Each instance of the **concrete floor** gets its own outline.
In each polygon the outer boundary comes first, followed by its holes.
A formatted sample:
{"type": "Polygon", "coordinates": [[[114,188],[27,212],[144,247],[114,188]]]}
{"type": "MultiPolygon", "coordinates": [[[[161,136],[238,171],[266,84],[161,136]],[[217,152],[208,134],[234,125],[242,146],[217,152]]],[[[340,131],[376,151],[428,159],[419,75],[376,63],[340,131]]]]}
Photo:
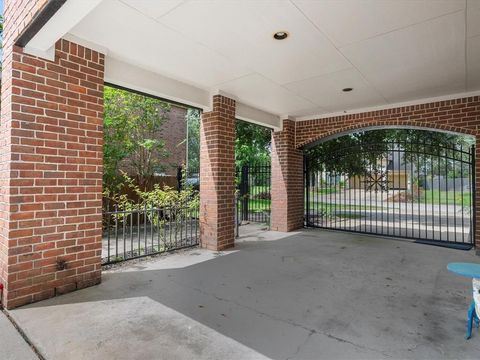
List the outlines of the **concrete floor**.
{"type": "Polygon", "coordinates": [[[0,312],[0,358],[3,360],[38,360],[37,356],[21,335],[3,312],[0,312]]]}
{"type": "Polygon", "coordinates": [[[472,251],[468,252],[362,235],[314,230],[286,234],[263,231],[247,233],[242,229],[243,235],[234,251],[219,254],[205,250],[195,249],[140,262],[105,272],[101,285],[11,311],[12,315],[46,359],[353,359],[478,359],[480,351],[480,331],[475,330],[472,340],[464,340],[466,311],[471,292],[469,280],[457,277],[447,272],[446,265],[452,261],[479,261],[472,251]]]}

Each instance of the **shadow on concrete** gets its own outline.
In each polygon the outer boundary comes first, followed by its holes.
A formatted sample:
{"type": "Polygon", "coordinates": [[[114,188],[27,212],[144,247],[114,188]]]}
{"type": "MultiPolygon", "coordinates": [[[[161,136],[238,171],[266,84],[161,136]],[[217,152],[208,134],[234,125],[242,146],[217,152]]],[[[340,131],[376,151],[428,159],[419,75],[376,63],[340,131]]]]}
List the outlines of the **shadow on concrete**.
{"type": "Polygon", "coordinates": [[[405,241],[317,230],[308,230],[270,242],[251,235],[234,250],[220,254],[194,249],[149,262],[141,262],[104,273],[103,284],[11,311],[14,318],[47,358],[98,358],[114,354],[116,359],[149,358],[259,358],[263,355],[271,359],[369,358],[476,358],[480,350],[479,331],[470,342],[464,342],[465,314],[471,293],[469,280],[455,277],[446,271],[447,263],[453,261],[477,261],[473,253],[415,244],[405,241]],[[175,268],[175,256],[178,262],[185,267],[175,268]]]}

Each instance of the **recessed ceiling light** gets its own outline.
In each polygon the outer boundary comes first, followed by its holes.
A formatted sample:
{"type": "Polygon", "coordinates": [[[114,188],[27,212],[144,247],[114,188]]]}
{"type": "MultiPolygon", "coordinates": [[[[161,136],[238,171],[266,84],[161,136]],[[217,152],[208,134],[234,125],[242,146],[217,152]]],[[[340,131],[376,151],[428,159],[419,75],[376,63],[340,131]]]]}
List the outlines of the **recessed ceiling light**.
{"type": "Polygon", "coordinates": [[[345,92],[349,92],[353,90],[353,88],[347,87],[348,88],[343,88],[342,91],[345,92]]]}
{"type": "Polygon", "coordinates": [[[283,40],[287,38],[289,34],[287,33],[289,32],[283,31],[279,31],[277,32],[273,35],[273,37],[274,39],[279,40],[283,40]]]}

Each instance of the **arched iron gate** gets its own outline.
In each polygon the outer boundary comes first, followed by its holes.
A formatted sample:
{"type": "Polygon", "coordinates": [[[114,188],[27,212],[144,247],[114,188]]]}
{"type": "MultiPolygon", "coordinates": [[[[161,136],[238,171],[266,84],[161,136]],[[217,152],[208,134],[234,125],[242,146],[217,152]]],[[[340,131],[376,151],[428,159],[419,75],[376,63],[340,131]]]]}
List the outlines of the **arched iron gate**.
{"type": "Polygon", "coordinates": [[[474,193],[475,189],[474,172],[474,147],[447,147],[424,143],[419,144],[391,142],[377,143],[340,149],[330,154],[328,164],[322,163],[305,153],[305,218],[306,226],[412,239],[433,244],[470,249],[474,243],[474,193]]]}

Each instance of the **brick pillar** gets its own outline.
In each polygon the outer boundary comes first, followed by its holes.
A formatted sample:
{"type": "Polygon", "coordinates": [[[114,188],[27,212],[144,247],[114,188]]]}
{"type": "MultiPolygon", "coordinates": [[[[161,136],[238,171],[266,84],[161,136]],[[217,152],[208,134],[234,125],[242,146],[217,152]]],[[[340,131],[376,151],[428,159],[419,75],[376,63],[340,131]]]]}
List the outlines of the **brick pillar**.
{"type": "Polygon", "coordinates": [[[271,229],[273,230],[286,232],[301,228],[303,224],[303,156],[301,150],[296,149],[295,144],[295,122],[291,120],[283,120],[283,131],[272,132],[272,187],[271,194],[272,198],[271,209],[271,229]]]}
{"type": "Polygon", "coordinates": [[[101,277],[101,239],[103,102],[104,55],[67,41],[62,40],[57,43],[55,61],[50,61],[24,54],[21,48],[13,46],[14,35],[18,32],[23,10],[30,17],[37,9],[28,10],[26,5],[19,7],[10,1],[5,10],[5,39],[2,87],[0,146],[0,279],[4,286],[4,303],[8,309],[98,283],[101,277]]]}
{"type": "Polygon", "coordinates": [[[213,111],[202,114],[200,133],[200,238],[201,246],[213,250],[223,250],[234,246],[235,186],[235,164],[234,153],[235,131],[235,101],[217,94],[213,99],[213,111]]]}

